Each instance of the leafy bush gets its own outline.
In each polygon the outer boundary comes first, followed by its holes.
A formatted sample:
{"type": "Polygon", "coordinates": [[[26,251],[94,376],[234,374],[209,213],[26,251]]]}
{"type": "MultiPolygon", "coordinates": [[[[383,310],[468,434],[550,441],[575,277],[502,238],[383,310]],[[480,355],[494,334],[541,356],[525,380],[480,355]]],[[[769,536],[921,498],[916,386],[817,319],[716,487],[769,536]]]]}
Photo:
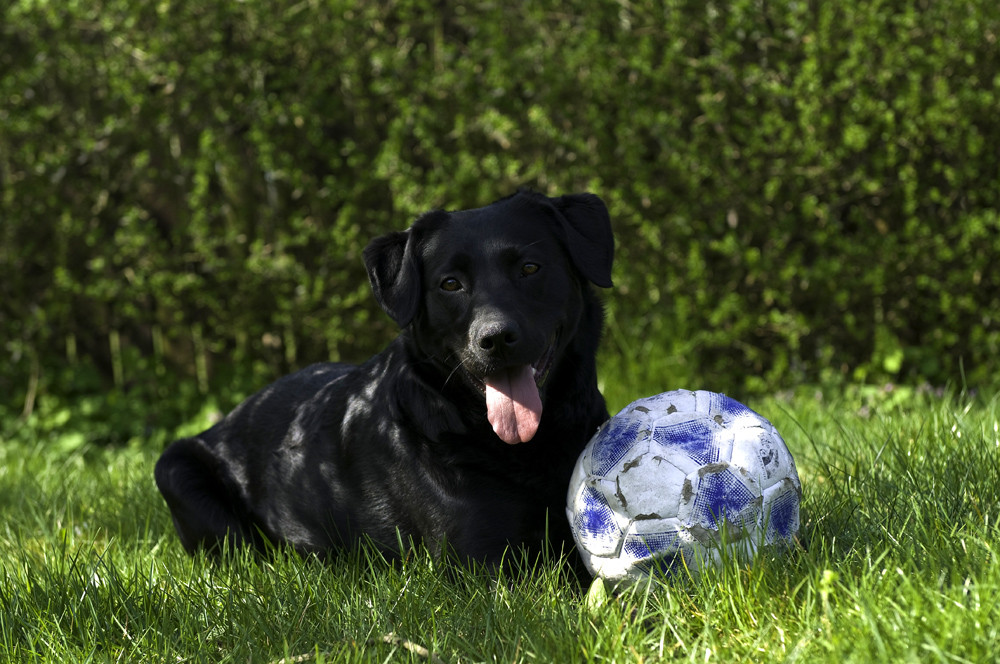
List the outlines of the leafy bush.
{"type": "Polygon", "coordinates": [[[18,410],[36,394],[65,393],[65,367],[93,367],[119,390],[155,381],[171,397],[178,382],[237,395],[291,368],[322,358],[364,358],[395,332],[368,294],[359,252],[370,237],[407,224],[424,209],[479,206],[525,185],[551,194],[590,189],[609,202],[619,244],[614,291],[608,294],[610,354],[665,388],[685,386],[740,392],[770,390],[790,382],[834,379],[950,381],[962,363],[970,383],[990,379],[1000,350],[1000,273],[993,265],[1000,249],[1000,75],[1000,16],[993,2],[734,2],[471,3],[448,10],[426,0],[354,3],[341,0],[193,3],[177,0],[93,0],[69,3],[15,0],[0,9],[0,332],[8,370],[0,376],[0,390],[18,410]]]}

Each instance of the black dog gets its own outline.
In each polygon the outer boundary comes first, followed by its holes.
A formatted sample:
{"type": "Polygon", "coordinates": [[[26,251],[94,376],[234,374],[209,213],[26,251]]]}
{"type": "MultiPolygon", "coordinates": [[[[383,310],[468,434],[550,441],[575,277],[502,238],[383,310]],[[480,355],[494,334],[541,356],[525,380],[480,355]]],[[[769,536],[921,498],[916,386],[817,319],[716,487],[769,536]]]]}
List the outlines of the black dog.
{"type": "Polygon", "coordinates": [[[524,191],[480,209],[423,214],[409,230],[377,238],[365,249],[364,258],[375,297],[403,331],[385,350],[362,365],[316,364],[281,379],[249,398],[209,431],[172,443],[156,464],[155,477],[186,550],[205,548],[215,552],[246,542],[263,549],[270,543],[289,543],[299,551],[326,554],[368,537],[390,557],[400,553],[399,543],[422,541],[434,552],[446,545],[461,557],[496,565],[508,546],[537,550],[548,539],[557,548],[571,541],[564,510],[569,476],[582,447],[609,414],[596,384],[595,356],[604,313],[589,283],[609,288],[614,242],[607,208],[596,195],[580,194],[555,198],[524,191]]]}

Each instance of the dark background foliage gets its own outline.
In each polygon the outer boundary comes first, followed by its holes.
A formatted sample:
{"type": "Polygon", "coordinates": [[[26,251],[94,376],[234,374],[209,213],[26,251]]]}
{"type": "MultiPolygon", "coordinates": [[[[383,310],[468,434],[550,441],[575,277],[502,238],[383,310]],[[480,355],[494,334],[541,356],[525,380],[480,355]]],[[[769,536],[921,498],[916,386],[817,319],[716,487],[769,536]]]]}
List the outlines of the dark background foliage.
{"type": "Polygon", "coordinates": [[[210,397],[222,408],[281,373],[321,359],[361,360],[395,334],[369,294],[359,252],[371,237],[407,225],[425,209],[475,207],[525,186],[551,194],[590,190],[606,199],[619,241],[603,368],[646,390],[697,387],[743,394],[823,381],[993,382],[1000,342],[1000,11],[995,0],[820,3],[797,0],[530,3],[303,0],[208,2],[188,0],[11,0],[0,7],[0,396],[7,434],[28,416],[50,418],[52,428],[90,417],[89,441],[117,442],[174,427],[210,397]]]}

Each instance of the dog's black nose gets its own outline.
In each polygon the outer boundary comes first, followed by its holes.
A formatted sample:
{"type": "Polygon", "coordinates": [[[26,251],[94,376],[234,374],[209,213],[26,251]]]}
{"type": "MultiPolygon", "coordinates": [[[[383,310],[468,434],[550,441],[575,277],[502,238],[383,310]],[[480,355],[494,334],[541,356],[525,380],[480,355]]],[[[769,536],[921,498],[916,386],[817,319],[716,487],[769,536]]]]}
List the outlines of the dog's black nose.
{"type": "Polygon", "coordinates": [[[479,348],[485,351],[493,353],[502,353],[515,347],[520,339],[520,334],[517,325],[511,321],[501,323],[492,323],[484,325],[480,328],[476,337],[476,342],[479,348]]]}

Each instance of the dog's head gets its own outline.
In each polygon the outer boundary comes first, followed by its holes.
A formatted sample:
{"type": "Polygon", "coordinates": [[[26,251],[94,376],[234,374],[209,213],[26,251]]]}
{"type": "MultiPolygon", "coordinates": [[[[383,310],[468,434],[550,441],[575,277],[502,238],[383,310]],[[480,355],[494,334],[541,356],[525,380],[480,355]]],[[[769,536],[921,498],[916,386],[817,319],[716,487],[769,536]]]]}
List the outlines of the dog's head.
{"type": "Polygon", "coordinates": [[[381,306],[407,332],[423,358],[437,364],[446,380],[462,380],[485,395],[487,415],[498,437],[511,444],[532,439],[540,421],[545,382],[579,324],[588,281],[600,287],[610,287],[614,245],[609,216],[603,201],[591,194],[576,194],[553,198],[523,191],[482,208],[454,212],[434,211],[420,217],[409,230],[388,234],[372,241],[363,254],[375,297],[381,306]]]}

